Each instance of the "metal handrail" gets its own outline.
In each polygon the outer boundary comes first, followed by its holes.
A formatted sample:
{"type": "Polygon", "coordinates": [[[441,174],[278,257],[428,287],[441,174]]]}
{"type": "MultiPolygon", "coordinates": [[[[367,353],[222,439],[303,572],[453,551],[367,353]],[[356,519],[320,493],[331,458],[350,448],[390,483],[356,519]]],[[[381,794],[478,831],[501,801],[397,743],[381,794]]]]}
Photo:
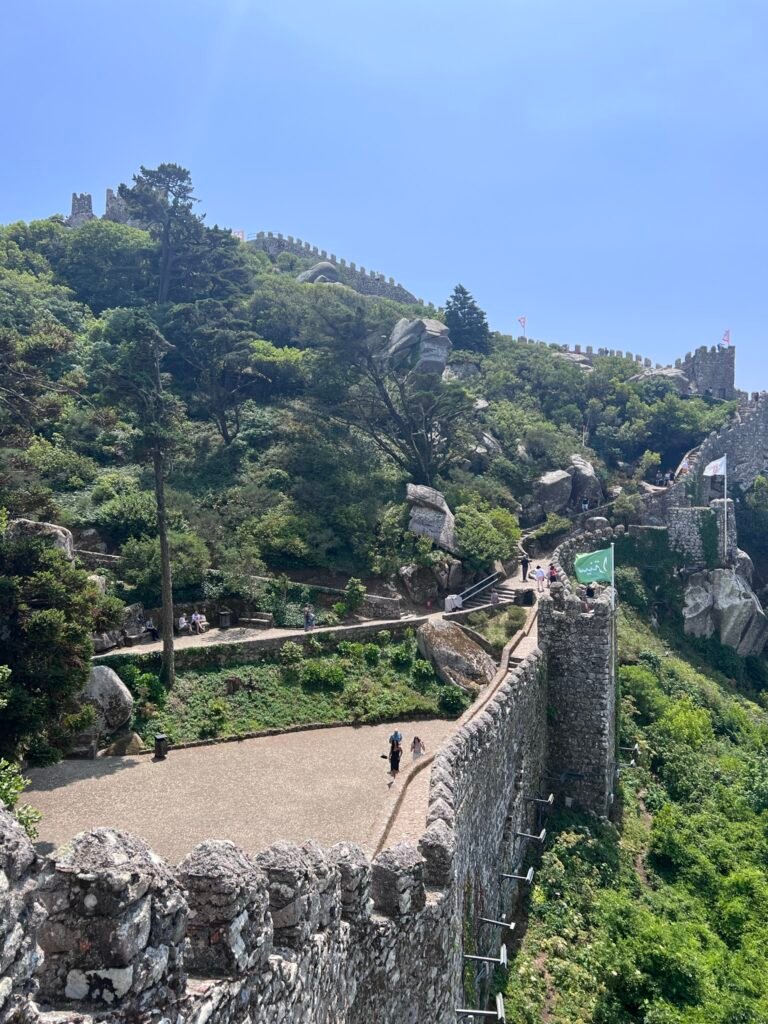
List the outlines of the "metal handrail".
{"type": "Polygon", "coordinates": [[[486,589],[492,586],[502,578],[503,574],[497,571],[490,576],[469,587],[459,595],[462,601],[474,596],[486,589]]]}

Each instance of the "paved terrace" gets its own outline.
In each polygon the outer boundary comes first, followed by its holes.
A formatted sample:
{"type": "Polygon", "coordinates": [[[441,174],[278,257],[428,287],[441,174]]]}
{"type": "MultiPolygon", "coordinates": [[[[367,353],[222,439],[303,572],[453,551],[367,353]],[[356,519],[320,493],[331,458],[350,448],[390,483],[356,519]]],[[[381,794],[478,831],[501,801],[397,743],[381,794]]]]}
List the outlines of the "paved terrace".
{"type": "MultiPolygon", "coordinates": [[[[311,837],[328,846],[344,839],[357,841],[370,852],[380,816],[395,796],[389,788],[388,763],[379,756],[387,752],[392,723],[371,726],[335,727],[171,751],[166,761],[156,762],[148,755],[64,761],[52,767],[29,770],[32,784],[24,799],[43,813],[39,839],[54,848],[82,831],[101,826],[121,828],[142,836],[157,853],[176,863],[198,843],[209,838],[229,839],[254,854],[281,838],[301,842],[311,837]]],[[[403,767],[411,761],[407,749],[414,734],[422,736],[430,752],[436,749],[456,725],[443,719],[398,723],[406,750],[403,767]]]]}
{"type": "MultiPolygon", "coordinates": [[[[64,761],[52,767],[29,770],[31,785],[24,799],[43,813],[39,836],[44,849],[52,849],[81,832],[101,825],[121,828],[143,837],[157,853],[176,863],[198,843],[209,838],[229,839],[253,854],[281,838],[301,842],[311,837],[328,846],[342,840],[354,840],[373,855],[386,828],[388,844],[405,839],[417,840],[425,828],[431,758],[460,723],[435,719],[397,723],[405,739],[401,778],[390,788],[387,762],[383,759],[394,724],[332,727],[170,751],[167,761],[157,762],[147,755],[64,761]],[[410,778],[410,740],[418,734],[428,747],[424,767],[410,778]]],[[[279,635],[287,637],[304,631],[232,629],[176,639],[177,648],[279,635]]],[[[537,646],[536,624],[516,648],[515,657],[524,657],[537,646]]],[[[493,683],[459,722],[490,697],[493,683]]],[[[531,589],[517,578],[505,581],[511,589],[531,589]]],[[[136,652],[159,649],[161,644],[144,644],[136,652]]]]}

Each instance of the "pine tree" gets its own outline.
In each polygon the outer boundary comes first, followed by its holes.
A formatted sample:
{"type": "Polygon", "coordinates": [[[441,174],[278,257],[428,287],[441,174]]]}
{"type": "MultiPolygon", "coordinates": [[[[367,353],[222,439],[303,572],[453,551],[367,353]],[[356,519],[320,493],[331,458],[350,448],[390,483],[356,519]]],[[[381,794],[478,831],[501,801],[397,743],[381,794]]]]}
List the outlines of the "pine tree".
{"type": "Polygon", "coordinates": [[[466,350],[483,353],[488,351],[490,342],[490,333],[485,313],[480,308],[468,290],[458,283],[446,304],[445,313],[445,322],[450,332],[451,340],[455,349],[466,350]]]}

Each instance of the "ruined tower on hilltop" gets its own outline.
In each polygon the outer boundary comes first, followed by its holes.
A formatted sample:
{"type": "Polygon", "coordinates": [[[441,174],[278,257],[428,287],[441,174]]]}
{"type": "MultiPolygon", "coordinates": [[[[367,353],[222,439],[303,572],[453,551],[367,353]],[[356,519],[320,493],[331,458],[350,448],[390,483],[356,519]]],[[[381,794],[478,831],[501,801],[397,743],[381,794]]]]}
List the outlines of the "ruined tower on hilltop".
{"type": "MultiPolygon", "coordinates": [[[[71,212],[65,223],[68,227],[76,228],[93,219],[97,219],[93,212],[92,195],[88,193],[72,193],[71,212]]],[[[118,193],[109,188],[106,191],[106,198],[105,213],[101,219],[129,225],[138,226],[130,217],[125,203],[118,193]]]]}
{"type": "Polygon", "coordinates": [[[72,192],[71,212],[66,222],[69,227],[78,227],[90,220],[95,219],[92,207],[92,197],[90,193],[82,193],[80,194],[72,192]]]}

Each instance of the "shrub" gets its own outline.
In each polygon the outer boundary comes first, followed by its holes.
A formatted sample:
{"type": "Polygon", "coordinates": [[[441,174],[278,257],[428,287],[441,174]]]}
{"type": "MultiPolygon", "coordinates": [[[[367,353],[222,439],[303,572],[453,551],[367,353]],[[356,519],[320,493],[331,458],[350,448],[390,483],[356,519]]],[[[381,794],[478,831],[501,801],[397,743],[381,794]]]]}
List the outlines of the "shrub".
{"type": "Polygon", "coordinates": [[[157,533],[157,515],[154,495],[148,491],[134,490],[118,494],[99,507],[94,517],[94,523],[98,528],[113,544],[120,545],[130,538],[155,537],[157,533]]]}
{"type": "Polygon", "coordinates": [[[375,641],[379,646],[383,647],[388,645],[391,641],[391,632],[387,630],[382,630],[377,632],[375,636],[375,641]]]}
{"type": "Polygon", "coordinates": [[[353,577],[349,579],[344,589],[344,601],[348,614],[353,614],[361,608],[364,602],[366,594],[366,590],[361,581],[361,580],[353,577]]]}
{"type": "Polygon", "coordinates": [[[418,659],[413,663],[412,674],[415,681],[423,683],[432,682],[436,679],[435,671],[431,663],[423,659],[418,659]]]}
{"type": "Polygon", "coordinates": [[[340,601],[336,602],[332,605],[332,610],[335,615],[341,620],[347,617],[348,613],[347,605],[344,602],[340,601]]]}
{"type": "Polygon", "coordinates": [[[446,714],[451,716],[458,717],[468,706],[470,702],[468,696],[460,688],[451,685],[446,687],[441,691],[439,701],[441,710],[446,714]]]}
{"type": "MultiPolygon", "coordinates": [[[[160,551],[158,538],[129,539],[123,548],[120,569],[122,576],[135,590],[140,599],[147,604],[159,601],[161,586],[160,551]]],[[[205,571],[209,568],[210,558],[206,544],[194,534],[171,533],[169,538],[171,551],[174,590],[179,591],[195,586],[201,586],[205,571]]]]}
{"type": "Polygon", "coordinates": [[[536,539],[542,542],[545,550],[549,543],[569,531],[571,527],[571,523],[568,518],[554,513],[548,513],[545,522],[534,531],[531,536],[536,539]]]}
{"type": "Polygon", "coordinates": [[[647,612],[649,605],[648,595],[640,572],[637,568],[630,566],[618,566],[615,571],[616,584],[619,595],[627,604],[641,612],[647,612]]]}
{"type": "Polygon", "coordinates": [[[69,448],[61,435],[54,433],[52,442],[42,437],[35,436],[24,454],[24,460],[32,465],[48,483],[61,490],[73,490],[81,488],[95,479],[99,468],[92,458],[80,455],[69,448]]]}
{"type": "Polygon", "coordinates": [[[36,826],[40,819],[40,812],[28,805],[17,806],[20,795],[29,783],[29,780],[23,777],[18,765],[0,757],[0,804],[13,813],[26,832],[30,839],[35,840],[38,834],[36,826]]]}
{"type": "Polygon", "coordinates": [[[363,646],[363,656],[366,663],[371,666],[375,666],[379,663],[381,654],[379,647],[373,643],[368,643],[363,646]]]}
{"type": "Polygon", "coordinates": [[[279,653],[279,658],[283,665],[295,665],[304,660],[304,649],[301,645],[292,641],[286,641],[281,647],[279,653]]]}
{"type": "Polygon", "coordinates": [[[389,655],[391,663],[395,668],[402,670],[407,669],[411,666],[413,659],[413,653],[411,648],[407,643],[403,643],[393,646],[390,650],[389,655]]]}
{"type": "Polygon", "coordinates": [[[345,675],[343,667],[340,663],[329,659],[318,659],[307,659],[299,669],[298,677],[302,686],[312,689],[339,691],[344,688],[345,675]]]}
{"type": "Polygon", "coordinates": [[[520,534],[516,519],[511,513],[501,507],[492,509],[481,503],[477,505],[461,505],[456,510],[457,542],[461,548],[465,559],[472,568],[483,570],[495,559],[504,561],[510,557],[516,549],[520,534]]]}

